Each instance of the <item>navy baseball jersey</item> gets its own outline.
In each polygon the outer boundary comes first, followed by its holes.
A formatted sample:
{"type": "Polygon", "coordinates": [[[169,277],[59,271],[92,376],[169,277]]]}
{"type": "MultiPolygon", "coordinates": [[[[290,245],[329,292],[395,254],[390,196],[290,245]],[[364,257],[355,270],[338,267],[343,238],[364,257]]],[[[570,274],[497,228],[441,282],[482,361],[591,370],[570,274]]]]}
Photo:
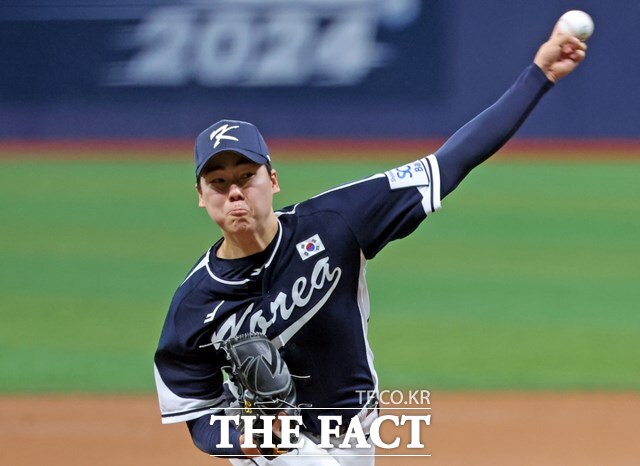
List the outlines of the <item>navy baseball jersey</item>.
{"type": "MultiPolygon", "coordinates": [[[[448,195],[472,169],[498,150],[517,130],[541,98],[553,85],[538,66],[531,64],[496,102],[460,129],[433,155],[387,172],[337,187],[299,204],[277,212],[278,228],[276,237],[263,252],[240,259],[226,260],[215,257],[220,240],[200,259],[176,292],[168,313],[155,357],[156,384],[164,423],[188,421],[194,442],[208,453],[240,455],[239,433],[231,433],[233,449],[217,449],[219,430],[202,422],[203,416],[220,412],[233,401],[233,386],[226,382],[222,368],[227,363],[218,351],[220,342],[238,334],[254,331],[266,334],[280,350],[292,374],[305,377],[297,382],[298,401],[319,408],[357,408],[363,404],[361,393],[377,389],[377,379],[367,338],[369,303],[364,271],[367,261],[372,258],[388,243],[411,233],[427,215],[439,209],[441,199],[448,195]]],[[[312,432],[317,432],[317,411],[303,410],[304,425],[312,432]]],[[[322,414],[354,415],[356,410],[322,414]]]]}
{"type": "MultiPolygon", "coordinates": [[[[229,260],[216,258],[217,243],[200,259],[176,292],[165,322],[155,360],[157,385],[163,422],[169,423],[189,420],[224,409],[229,400],[223,388],[225,358],[217,351],[220,342],[243,332],[264,332],[278,347],[292,374],[307,377],[297,382],[298,402],[322,408],[355,408],[363,405],[361,392],[377,389],[377,379],[367,335],[369,303],[365,278],[365,266],[387,243],[410,234],[427,215],[440,207],[439,169],[434,155],[387,172],[337,187],[296,205],[276,212],[279,228],[275,238],[265,251],[245,258],[229,260]]],[[[317,428],[313,410],[304,410],[305,424],[312,432],[317,428]]]]}

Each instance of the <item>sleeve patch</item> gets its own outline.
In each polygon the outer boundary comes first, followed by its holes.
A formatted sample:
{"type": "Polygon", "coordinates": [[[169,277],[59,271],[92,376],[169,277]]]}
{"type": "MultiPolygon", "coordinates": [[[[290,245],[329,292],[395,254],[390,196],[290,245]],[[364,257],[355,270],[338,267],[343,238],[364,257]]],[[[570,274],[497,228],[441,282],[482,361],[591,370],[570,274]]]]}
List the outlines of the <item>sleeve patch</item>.
{"type": "Polygon", "coordinates": [[[431,186],[431,179],[427,168],[425,165],[424,160],[420,160],[401,166],[385,172],[386,178],[387,176],[391,190],[402,189],[409,187],[416,187],[420,186],[427,187],[431,186]]]}

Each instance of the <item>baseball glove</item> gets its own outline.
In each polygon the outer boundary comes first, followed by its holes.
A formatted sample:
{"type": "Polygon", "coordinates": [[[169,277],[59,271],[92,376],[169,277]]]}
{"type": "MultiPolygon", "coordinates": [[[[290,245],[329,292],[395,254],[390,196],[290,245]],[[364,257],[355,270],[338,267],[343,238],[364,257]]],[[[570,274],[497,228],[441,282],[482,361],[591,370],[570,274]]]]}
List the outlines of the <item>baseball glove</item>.
{"type": "MultiPolygon", "coordinates": [[[[230,379],[239,388],[239,401],[243,414],[255,416],[254,428],[263,428],[264,422],[261,418],[265,415],[275,416],[279,414],[292,415],[300,412],[296,406],[296,391],[292,377],[285,362],[276,348],[264,334],[258,333],[249,333],[239,335],[224,342],[222,347],[230,364],[226,369],[230,379]]],[[[261,454],[269,459],[288,452],[284,449],[260,447],[264,440],[262,435],[254,435],[253,440],[261,454]]],[[[276,445],[281,444],[281,439],[274,433],[272,442],[276,445]]],[[[240,431],[244,433],[244,424],[242,421],[239,426],[240,431]]],[[[291,443],[295,443],[295,439],[291,439],[291,443]]]]}

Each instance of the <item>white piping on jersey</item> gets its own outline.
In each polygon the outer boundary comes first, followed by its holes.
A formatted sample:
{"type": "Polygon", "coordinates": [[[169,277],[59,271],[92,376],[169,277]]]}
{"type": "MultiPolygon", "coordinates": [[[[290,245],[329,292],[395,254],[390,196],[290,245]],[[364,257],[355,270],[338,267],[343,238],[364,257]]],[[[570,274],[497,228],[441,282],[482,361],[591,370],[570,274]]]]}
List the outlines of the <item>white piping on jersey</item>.
{"type": "Polygon", "coordinates": [[[376,174],[363,179],[341,185],[328,190],[321,193],[317,195],[310,198],[313,199],[326,194],[339,190],[347,188],[352,186],[378,178],[384,177],[386,176],[382,173],[376,174]]]}
{"type": "MultiPolygon", "coordinates": [[[[226,285],[242,285],[248,283],[251,279],[247,279],[234,281],[225,280],[221,278],[216,276],[211,270],[209,264],[209,260],[212,247],[207,252],[205,259],[205,263],[206,269],[209,274],[214,280],[226,285]]],[[[279,220],[277,218],[278,226],[278,235],[274,249],[271,255],[267,261],[264,265],[263,268],[269,267],[275,255],[279,248],[283,234],[282,230],[283,230],[282,226],[279,220]]]]}
{"type": "Polygon", "coordinates": [[[275,256],[275,255],[279,248],[283,233],[282,231],[283,229],[282,225],[277,217],[276,218],[279,227],[278,232],[278,237],[277,242],[271,255],[267,261],[264,265],[265,269],[269,267],[275,256]]]}
{"type": "Polygon", "coordinates": [[[281,216],[282,215],[290,215],[295,214],[295,213],[297,206],[301,203],[298,203],[294,205],[294,206],[291,210],[286,212],[280,211],[276,211],[275,213],[277,217],[281,216]]]}
{"type": "MultiPolygon", "coordinates": [[[[314,199],[321,196],[332,192],[338,190],[346,188],[365,182],[378,178],[385,177],[385,174],[376,174],[363,179],[348,183],[335,187],[311,197],[310,199],[314,199]]],[[[296,208],[301,203],[296,203],[290,211],[285,212],[281,211],[276,212],[276,216],[285,215],[292,215],[296,213],[296,208]]]]}
{"type": "Polygon", "coordinates": [[[426,214],[435,212],[441,208],[440,178],[439,167],[436,156],[432,154],[422,159],[429,169],[431,177],[431,186],[421,186],[417,187],[423,198],[422,204],[426,214]]]}
{"type": "MultiPolygon", "coordinates": [[[[440,189],[440,177],[438,164],[434,154],[432,154],[420,160],[423,164],[429,173],[432,182],[431,186],[416,186],[423,198],[422,204],[424,209],[427,214],[437,211],[441,208],[440,189]]],[[[374,179],[385,177],[385,173],[381,173],[370,176],[366,178],[341,185],[330,189],[310,198],[313,199],[335,191],[347,188],[361,183],[370,181],[374,179]]],[[[295,214],[297,208],[300,203],[294,205],[292,209],[286,212],[280,211],[276,212],[276,216],[285,215],[291,215],[295,214]]]]}
{"type": "Polygon", "coordinates": [[[358,307],[360,311],[364,338],[364,343],[366,347],[367,362],[369,367],[374,384],[374,389],[377,394],[378,392],[378,377],[373,364],[374,356],[368,340],[368,322],[370,315],[370,304],[367,284],[366,281],[366,267],[367,261],[362,250],[361,253],[361,261],[358,284],[357,301],[358,307]]]}
{"type": "Polygon", "coordinates": [[[214,414],[215,408],[223,406],[224,401],[224,395],[208,400],[184,398],[177,395],[164,383],[156,365],[154,363],[154,373],[162,417],[162,423],[167,424],[176,423],[198,418],[206,414],[214,414]]]}
{"type": "Polygon", "coordinates": [[[210,276],[216,281],[226,285],[242,285],[247,283],[251,280],[247,279],[246,279],[238,281],[230,281],[222,279],[216,276],[211,270],[209,265],[209,261],[211,249],[210,248],[207,252],[206,257],[207,261],[205,265],[206,265],[206,269],[210,276]]]}
{"type": "Polygon", "coordinates": [[[206,266],[208,259],[208,252],[207,254],[194,268],[184,280],[181,284],[180,286],[181,286],[196,272],[203,267],[206,266]]]}

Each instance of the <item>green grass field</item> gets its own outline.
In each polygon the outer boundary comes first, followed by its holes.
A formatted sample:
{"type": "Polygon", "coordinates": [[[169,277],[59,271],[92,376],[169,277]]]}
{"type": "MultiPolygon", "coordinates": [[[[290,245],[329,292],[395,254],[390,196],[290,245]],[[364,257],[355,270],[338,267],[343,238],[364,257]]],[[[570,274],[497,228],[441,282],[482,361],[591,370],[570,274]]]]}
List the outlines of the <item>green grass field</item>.
{"type": "MultiPolygon", "coordinates": [[[[442,211],[432,216],[409,238],[389,245],[367,268],[372,307],[370,336],[382,385],[391,388],[484,389],[640,389],[640,163],[523,162],[489,163],[476,170],[444,203],[442,211]]],[[[94,391],[153,391],[152,357],[170,298],[194,261],[220,234],[196,203],[191,163],[168,162],[0,161],[0,260],[0,392],[94,391]]],[[[277,206],[289,205],[334,185],[397,165],[389,163],[284,162],[277,164],[283,192],[276,197],[277,206]]]]}

